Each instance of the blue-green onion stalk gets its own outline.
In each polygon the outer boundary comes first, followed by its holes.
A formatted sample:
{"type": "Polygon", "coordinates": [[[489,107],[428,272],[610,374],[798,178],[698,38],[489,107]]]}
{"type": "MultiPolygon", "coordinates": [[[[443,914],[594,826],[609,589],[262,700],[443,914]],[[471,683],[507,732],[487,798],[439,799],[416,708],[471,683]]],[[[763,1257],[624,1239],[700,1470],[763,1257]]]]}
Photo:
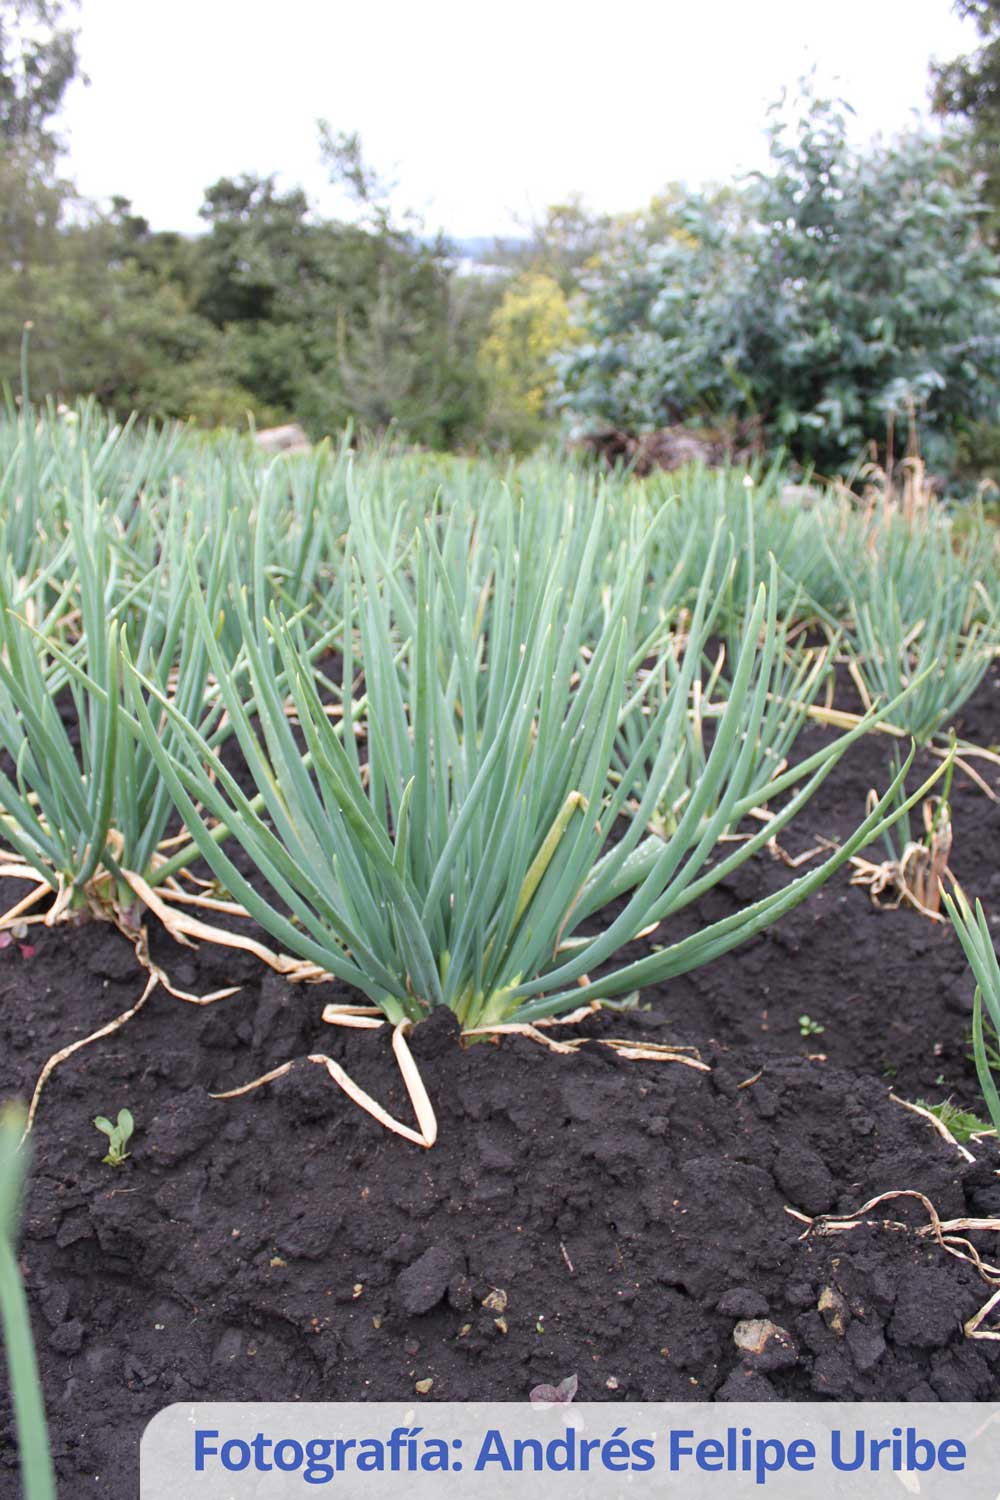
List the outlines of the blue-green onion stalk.
{"type": "Polygon", "coordinates": [[[754,775],[779,640],[774,592],[758,587],[728,695],[700,780],[666,840],[647,831],[686,735],[688,705],[712,620],[718,532],[686,629],[688,641],[668,691],[652,704],[635,673],[649,642],[639,621],[656,519],[609,582],[600,621],[590,610],[607,546],[605,504],[598,497],[579,543],[578,519],[569,513],[542,565],[525,550],[525,507],[509,502],[491,529],[489,562],[477,556],[474,567],[490,580],[488,612],[443,561],[448,550],[426,525],[411,545],[412,589],[382,557],[361,496],[354,495],[346,567],[343,690],[346,712],[356,671],[363,668],[366,703],[358,722],[368,751],[362,762],[356,735],[331,725],[317,691],[301,628],[249,597],[231,574],[225,599],[239,615],[255,724],[239,682],[226,675],[210,604],[192,587],[190,615],[210,658],[228,718],[261,802],[256,807],[208,741],[136,663],[125,671],[129,706],[190,834],[221,883],[282,946],[363,992],[392,1021],[417,1020],[437,1005],[451,1008],[466,1028],[553,1015],[590,1000],[621,995],[699,966],[766,928],[815,890],[886,825],[898,778],[868,817],[825,863],[769,897],[637,960],[619,960],[620,952],[641,933],[690,904],[787,826],[854,740],[896,704],[867,714],[855,728],[768,782],[771,798],[784,798],[773,819],[722,859],[715,859],[719,837],[756,807],[759,791],[754,775]],[[212,836],[217,819],[249,855],[271,893],[261,895],[212,836]],[[611,844],[611,832],[630,799],[637,805],[623,838],[611,844]],[[304,757],[284,711],[288,692],[307,747],[304,757]],[[591,920],[614,901],[624,905],[602,931],[591,920]],[[643,714],[629,752],[624,720],[643,714]],[[158,731],[165,717],[173,729],[168,741],[158,731]]]}
{"type": "MultiPolygon", "coordinates": [[[[221,708],[209,692],[209,658],[199,633],[187,629],[186,572],[170,571],[170,553],[188,555],[180,513],[171,522],[162,568],[135,582],[124,571],[106,511],[86,484],[82,495],[68,504],[67,538],[50,566],[21,588],[9,569],[0,575],[0,746],[7,754],[13,770],[0,769],[0,839],[31,868],[65,908],[83,908],[96,901],[127,909],[134,901],[123,872],[133,871],[154,882],[161,878],[154,858],[173,812],[173,802],[143,741],[130,731],[121,695],[121,639],[128,640],[130,653],[182,713],[216,745],[225,737],[221,708]],[[59,698],[67,693],[79,734],[79,746],[61,713],[59,698]],[[51,594],[49,585],[63,571],[66,577],[51,594]]],[[[222,575],[206,568],[202,594],[212,608],[222,575]]],[[[193,547],[197,559],[209,546],[204,536],[193,547]]],[[[169,739],[170,722],[160,728],[169,739]]]]}
{"type": "Polygon", "coordinates": [[[28,1306],[16,1255],[16,1244],[21,1195],[28,1164],[28,1141],[21,1144],[26,1116],[23,1110],[8,1106],[0,1112],[0,1321],[12,1395],[24,1500],[55,1500],[56,1485],[28,1306]]]}
{"type": "Polygon", "coordinates": [[[962,889],[956,885],[952,894],[944,896],[944,903],[967,958],[975,983],[972,1038],[974,1059],[980,1088],[994,1128],[1000,1134],[1000,1093],[997,1086],[997,1039],[1000,1035],[1000,970],[986,914],[980,901],[976,901],[974,912],[962,889]],[[987,1036],[987,1024],[991,1035],[987,1036]]]}

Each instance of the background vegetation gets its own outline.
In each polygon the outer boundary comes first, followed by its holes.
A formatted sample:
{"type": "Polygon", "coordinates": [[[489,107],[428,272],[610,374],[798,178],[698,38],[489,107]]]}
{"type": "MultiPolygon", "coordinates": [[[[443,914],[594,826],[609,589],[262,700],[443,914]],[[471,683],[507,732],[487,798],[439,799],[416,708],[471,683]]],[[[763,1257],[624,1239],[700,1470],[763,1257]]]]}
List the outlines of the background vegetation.
{"type": "Polygon", "coordinates": [[[198,236],[157,230],[122,196],[102,207],[82,201],[60,170],[61,142],[55,129],[65,92],[80,71],[71,0],[0,0],[0,380],[16,388],[22,323],[31,321],[33,392],[67,402],[88,393],[120,414],[188,418],[205,427],[300,421],[313,438],[352,424],[438,449],[527,449],[557,434],[613,426],[635,434],[674,424],[752,429],[764,445],[826,472],[842,472],[914,411],[930,464],[941,473],[988,473],[1000,464],[1000,105],[1000,0],[957,0],[956,9],[977,19],[983,46],[933,73],[934,104],[945,126],[858,150],[848,140],[844,107],[806,93],[772,115],[770,168],[741,184],[697,192],[674,187],[633,215],[594,215],[577,199],[551,208],[522,242],[495,249],[470,267],[446,241],[427,239],[414,219],[393,214],[385,186],[365,160],[358,138],[319,122],[319,150],[329,173],[356,201],[351,220],[322,218],[299,188],[280,188],[276,175],[227,177],[206,186],[198,236]]]}

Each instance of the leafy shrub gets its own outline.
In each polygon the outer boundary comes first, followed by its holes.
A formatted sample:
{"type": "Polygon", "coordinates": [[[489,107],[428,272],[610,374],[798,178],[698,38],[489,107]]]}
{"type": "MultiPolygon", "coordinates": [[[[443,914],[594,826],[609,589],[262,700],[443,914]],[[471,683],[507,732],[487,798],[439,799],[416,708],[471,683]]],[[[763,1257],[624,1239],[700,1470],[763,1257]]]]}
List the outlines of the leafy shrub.
{"type": "Polygon", "coordinates": [[[492,434],[506,436],[515,447],[529,447],[544,436],[554,378],[552,355],[573,341],[567,298],[556,279],[546,274],[527,270],[511,282],[489,320],[489,333],[480,350],[480,362],[489,396],[488,417],[492,434]]]}
{"type": "Polygon", "coordinates": [[[979,238],[979,205],[948,144],[918,131],[859,153],[848,142],[844,113],[832,103],[807,97],[807,106],[794,128],[776,117],[771,129],[771,168],[734,193],[690,197],[682,216],[684,232],[653,245],[623,236],[584,283],[583,343],[561,359],[562,404],[584,422],[647,430],[691,417],[759,416],[772,443],[785,445],[801,460],[836,471],[867,442],[884,438],[888,420],[916,408],[926,455],[934,468],[953,462],[956,434],[971,421],[995,421],[1000,407],[1000,264],[979,238]]]}

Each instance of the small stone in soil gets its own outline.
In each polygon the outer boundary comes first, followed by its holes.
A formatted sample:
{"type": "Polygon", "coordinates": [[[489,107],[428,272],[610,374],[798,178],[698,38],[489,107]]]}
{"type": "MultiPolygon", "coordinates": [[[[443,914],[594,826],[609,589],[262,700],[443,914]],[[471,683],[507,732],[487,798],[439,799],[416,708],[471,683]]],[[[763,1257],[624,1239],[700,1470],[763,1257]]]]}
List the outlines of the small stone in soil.
{"type": "Polygon", "coordinates": [[[75,1319],[58,1326],[50,1336],[49,1341],[50,1347],[62,1354],[67,1355],[77,1353],[82,1345],[84,1334],[83,1324],[79,1320],[75,1319]]]}
{"type": "Polygon", "coordinates": [[[793,1367],[798,1363],[798,1350],[791,1335],[768,1319],[751,1319],[738,1322],[733,1333],[734,1342],[743,1355],[747,1365],[758,1371],[770,1371],[793,1367]]]}
{"type": "Polygon", "coordinates": [[[769,1310],[767,1299],[759,1292],[747,1287],[735,1287],[726,1291],[717,1303],[717,1310],[723,1315],[741,1319],[765,1318],[769,1310]]]}
{"type": "Polygon", "coordinates": [[[402,1309],[411,1315],[419,1315],[429,1311],[444,1297],[456,1269],[456,1253],[449,1244],[437,1244],[430,1247],[415,1261],[400,1273],[396,1280],[396,1293],[402,1309]]]}
{"type": "Polygon", "coordinates": [[[831,1286],[822,1288],[817,1304],[818,1310],[827,1326],[837,1337],[843,1337],[851,1318],[851,1313],[846,1300],[841,1293],[831,1286]]]}

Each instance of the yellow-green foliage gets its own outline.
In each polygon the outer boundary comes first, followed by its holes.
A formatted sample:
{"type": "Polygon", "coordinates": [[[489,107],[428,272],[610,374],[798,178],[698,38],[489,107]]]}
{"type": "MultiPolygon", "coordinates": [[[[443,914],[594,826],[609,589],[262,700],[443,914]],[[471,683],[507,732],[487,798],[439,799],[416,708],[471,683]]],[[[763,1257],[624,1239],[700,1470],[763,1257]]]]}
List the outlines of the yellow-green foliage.
{"type": "Polygon", "coordinates": [[[553,277],[541,272],[527,271],[514,278],[490,319],[490,331],[480,350],[481,367],[490,393],[490,413],[493,425],[510,431],[516,443],[528,443],[540,437],[548,411],[548,401],[553,383],[552,356],[572,343],[577,336],[570,323],[569,306],[564,291],[553,277]]]}

